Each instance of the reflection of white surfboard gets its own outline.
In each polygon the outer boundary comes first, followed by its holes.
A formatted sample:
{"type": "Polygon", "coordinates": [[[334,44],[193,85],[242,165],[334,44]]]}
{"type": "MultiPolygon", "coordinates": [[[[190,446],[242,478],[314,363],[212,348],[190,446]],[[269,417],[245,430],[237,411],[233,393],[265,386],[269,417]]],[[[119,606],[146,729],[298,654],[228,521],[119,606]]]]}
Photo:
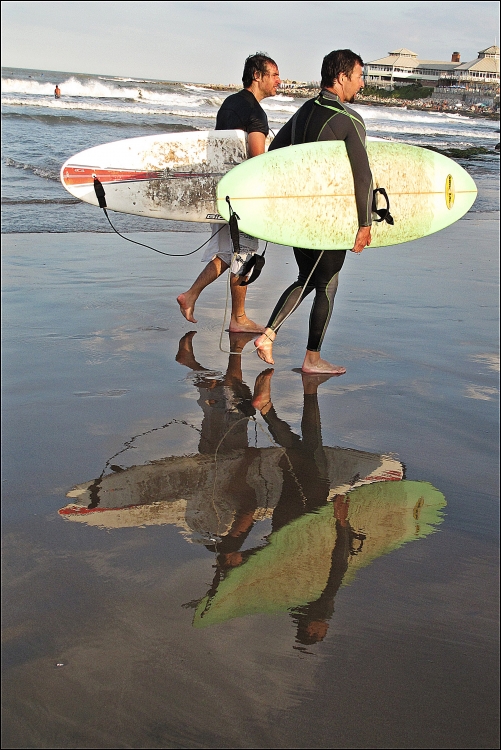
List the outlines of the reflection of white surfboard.
{"type": "MultiPolygon", "coordinates": [[[[343,141],[325,141],[298,145],[276,150],[248,160],[234,168],[222,178],[217,189],[217,211],[229,220],[228,196],[239,219],[239,229],[258,238],[280,244],[316,249],[347,249],[352,247],[358,227],[352,171],[343,141]]],[[[389,198],[394,225],[384,222],[373,223],[372,248],[402,243],[432,234],[457,221],[469,210],[475,200],[477,191],[474,181],[462,167],[451,159],[430,150],[404,144],[369,140],[367,149],[375,187],[385,189],[389,198]]]]}
{"type": "MultiPolygon", "coordinates": [[[[215,488],[237,486],[244,471],[247,484],[255,490],[257,506],[255,520],[271,516],[281,494],[283,478],[280,462],[283,457],[283,449],[274,447],[233,450],[228,454],[219,456],[216,463],[213,455],[197,454],[193,456],[170,457],[142,466],[136,466],[78,485],[66,495],[74,501],[60,510],[60,515],[65,519],[108,528],[163,524],[173,524],[181,528],[189,539],[202,535],[226,533],[232,524],[239,501],[239,495],[228,492],[215,492],[215,488]]],[[[403,466],[395,457],[354,450],[324,446],[324,451],[332,497],[364,484],[400,481],[403,477],[403,466]]]]}
{"type": "Polygon", "coordinates": [[[61,168],[60,176],[63,186],[74,196],[95,206],[99,206],[94,187],[94,176],[103,184],[108,210],[155,218],[199,222],[223,222],[216,209],[215,194],[217,183],[227,171],[247,158],[246,133],[238,130],[226,131],[197,131],[149,136],[122,140],[87,149],[69,158],[61,168]]]}

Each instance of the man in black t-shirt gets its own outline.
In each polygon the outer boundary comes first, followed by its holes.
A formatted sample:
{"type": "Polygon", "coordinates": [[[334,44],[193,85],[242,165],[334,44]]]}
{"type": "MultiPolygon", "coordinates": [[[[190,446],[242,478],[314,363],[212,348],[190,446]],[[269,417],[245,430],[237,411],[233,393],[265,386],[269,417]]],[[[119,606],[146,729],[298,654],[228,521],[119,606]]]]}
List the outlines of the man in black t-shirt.
{"type": "MultiPolygon", "coordinates": [[[[280,82],[278,67],[274,61],[262,52],[246,58],[242,79],[244,89],[227,97],[217,114],[216,130],[244,130],[248,135],[248,158],[264,153],[266,140],[269,132],[267,116],[260,104],[264,98],[275,95],[280,82]]],[[[240,232],[240,252],[233,259],[233,250],[228,224],[222,229],[217,225],[213,225],[212,236],[202,260],[208,264],[189,289],[177,297],[181,312],[188,321],[196,323],[193,313],[196,301],[204,288],[215,280],[231,265],[231,285],[232,309],[229,330],[233,332],[262,332],[264,328],[248,318],[245,311],[246,286],[241,286],[239,273],[243,265],[258,248],[258,240],[240,232]]]]}

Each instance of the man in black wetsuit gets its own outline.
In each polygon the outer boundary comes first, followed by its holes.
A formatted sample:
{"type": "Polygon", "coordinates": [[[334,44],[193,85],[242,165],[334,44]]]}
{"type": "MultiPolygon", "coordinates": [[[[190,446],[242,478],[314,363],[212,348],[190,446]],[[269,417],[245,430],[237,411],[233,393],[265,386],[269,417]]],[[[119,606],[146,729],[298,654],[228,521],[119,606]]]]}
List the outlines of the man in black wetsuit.
{"type": "MultiPolygon", "coordinates": [[[[295,144],[328,140],[344,140],[353,173],[359,227],[352,251],[359,254],[371,242],[372,204],[372,177],[366,150],[366,134],[364,122],[360,115],[346,104],[354,101],[355,96],[363,86],[363,60],[350,50],[337,50],[330,53],[323,59],[321,91],[317,97],[305,103],[280,131],[270,146],[270,150],[295,144]]],[[[302,367],[302,372],[316,374],[342,374],[346,372],[345,368],[330,363],[320,357],[320,350],[331,315],[340,272],[346,255],[346,250],[320,251],[293,247],[294,253],[299,270],[298,279],[281,296],[271,315],[265,332],[255,340],[259,358],[273,365],[272,345],[280,325],[306,295],[315,289],[315,296],[310,316],[308,344],[302,367]],[[303,291],[305,284],[318,260],[318,265],[303,291]]]]}
{"type": "MultiPolygon", "coordinates": [[[[275,62],[262,52],[246,58],[242,79],[244,88],[240,91],[226,98],[217,114],[216,130],[244,130],[248,135],[248,158],[265,153],[265,139],[269,132],[267,116],[260,104],[264,98],[275,95],[280,82],[279,72],[275,62]]],[[[248,318],[245,311],[246,286],[240,286],[241,278],[239,274],[244,264],[258,248],[258,240],[240,232],[240,244],[241,252],[233,259],[233,249],[228,225],[221,230],[219,225],[213,225],[212,236],[202,260],[209,263],[188,290],[177,297],[181,312],[188,321],[197,323],[193,315],[196,301],[204,288],[215,280],[231,265],[231,284],[232,310],[229,328],[230,332],[262,332],[264,328],[248,318]]]]}

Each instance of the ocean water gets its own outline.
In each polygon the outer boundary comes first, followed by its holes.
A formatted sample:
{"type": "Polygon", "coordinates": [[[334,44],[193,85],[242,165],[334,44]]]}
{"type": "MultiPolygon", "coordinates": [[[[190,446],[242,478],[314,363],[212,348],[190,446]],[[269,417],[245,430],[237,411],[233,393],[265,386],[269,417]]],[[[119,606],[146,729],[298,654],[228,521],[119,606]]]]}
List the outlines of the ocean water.
{"type": "MultiPolygon", "coordinates": [[[[27,232],[107,232],[111,230],[101,212],[72,198],[59,183],[59,171],[63,162],[72,155],[86,148],[112,141],[158,133],[213,129],[218,108],[231,91],[219,91],[197,84],[57,72],[2,68],[2,231],[6,233],[27,232]],[[57,83],[63,95],[57,101],[53,95],[57,83]]],[[[368,135],[419,146],[431,146],[438,149],[483,147],[493,152],[471,159],[458,159],[472,175],[479,189],[478,197],[470,214],[498,211],[497,177],[500,154],[493,149],[499,141],[499,122],[456,114],[449,114],[354,104],[366,121],[368,135]]],[[[121,215],[114,218],[121,231],[207,231],[207,226],[121,215]]],[[[262,102],[274,134],[305,101],[281,94],[262,102]]]]}

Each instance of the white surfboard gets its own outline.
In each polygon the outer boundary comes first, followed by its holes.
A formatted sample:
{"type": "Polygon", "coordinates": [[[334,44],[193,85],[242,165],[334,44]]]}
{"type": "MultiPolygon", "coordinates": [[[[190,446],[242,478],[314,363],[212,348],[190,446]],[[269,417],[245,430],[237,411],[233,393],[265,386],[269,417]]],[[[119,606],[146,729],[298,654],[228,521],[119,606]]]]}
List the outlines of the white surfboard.
{"type": "Polygon", "coordinates": [[[95,206],[99,205],[94,186],[94,177],[100,181],[104,189],[107,208],[114,211],[148,217],[193,222],[225,223],[216,208],[216,186],[224,174],[247,158],[247,135],[241,130],[224,131],[197,131],[140,137],[113,142],[87,149],[69,158],[62,166],[60,176],[63,186],[74,196],[95,206]]]}

